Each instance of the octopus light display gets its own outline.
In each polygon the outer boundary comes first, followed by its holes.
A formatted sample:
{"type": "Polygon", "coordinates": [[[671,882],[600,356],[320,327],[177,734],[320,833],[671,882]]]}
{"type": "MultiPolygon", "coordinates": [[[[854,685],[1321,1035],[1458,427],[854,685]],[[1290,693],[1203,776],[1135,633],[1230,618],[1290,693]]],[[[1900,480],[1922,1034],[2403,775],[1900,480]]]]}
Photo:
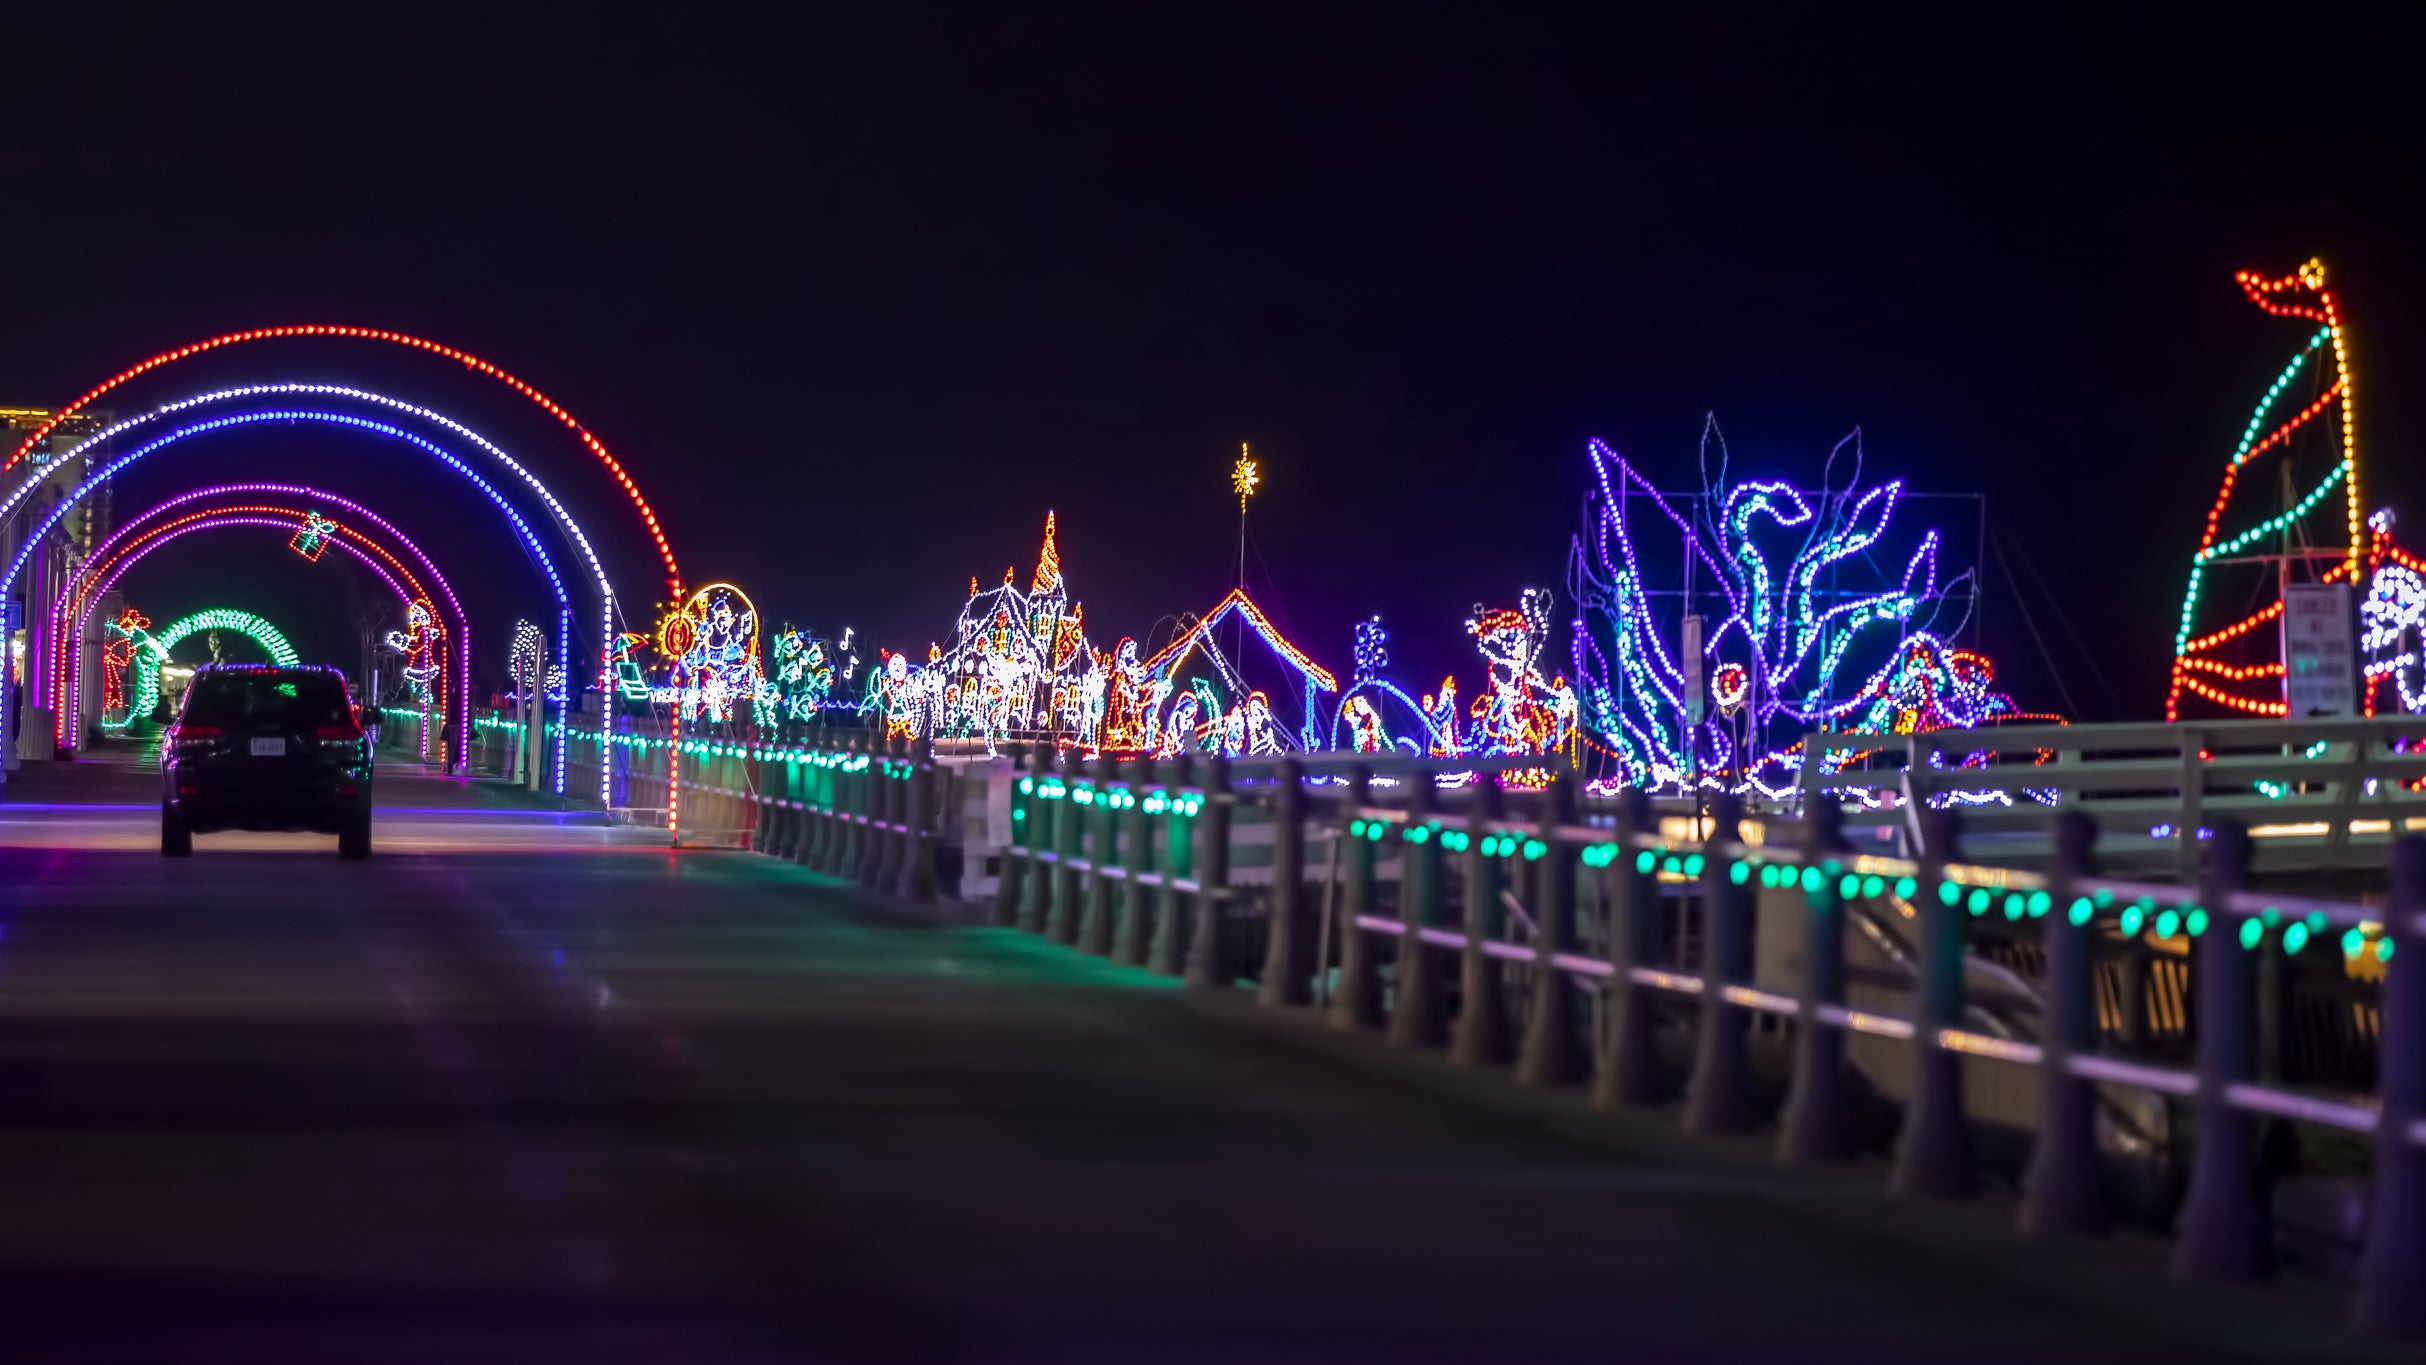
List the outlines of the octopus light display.
{"type": "Polygon", "coordinates": [[[1730,482],[1714,422],[1706,425],[1703,444],[1704,493],[1682,511],[1600,440],[1588,446],[1595,481],[1587,499],[1586,524],[1570,551],[1570,589],[1579,610],[1573,629],[1579,727],[1603,765],[1597,783],[1675,789],[1697,783],[1782,797],[1800,772],[1803,733],[1841,725],[1877,701],[1919,642],[1948,653],[1937,619],[1970,575],[1939,585],[1936,532],[1924,533],[1893,584],[1873,583],[1856,562],[1879,547],[1901,493],[1900,482],[1861,489],[1858,433],[1836,446],[1814,494],[1777,482],[1730,482]],[[1689,698],[1676,609],[1665,633],[1654,604],[1658,597],[1683,598],[1682,610],[1704,609],[1717,625],[1703,634],[1693,673],[1710,696],[1689,698]],[[1646,559],[1655,538],[1672,539],[1696,589],[1689,597],[1654,585],[1646,559]]]}
{"type": "Polygon", "coordinates": [[[2289,275],[2274,279],[2243,271],[2235,279],[2251,302],[2272,316],[2302,320],[2307,337],[2261,398],[2228,462],[2190,567],[2175,639],[2167,720],[2179,720],[2192,700],[2225,713],[2286,715],[2278,630],[2260,629],[2283,616],[2279,586],[2287,582],[2356,583],[2368,548],[2363,538],[2352,373],[2344,324],[2321,263],[2313,259],[2289,275]],[[2265,603],[2250,613],[2216,617],[2216,603],[2237,604],[2254,598],[2265,603]],[[2292,550],[2292,542],[2322,548],[2292,550]]]}

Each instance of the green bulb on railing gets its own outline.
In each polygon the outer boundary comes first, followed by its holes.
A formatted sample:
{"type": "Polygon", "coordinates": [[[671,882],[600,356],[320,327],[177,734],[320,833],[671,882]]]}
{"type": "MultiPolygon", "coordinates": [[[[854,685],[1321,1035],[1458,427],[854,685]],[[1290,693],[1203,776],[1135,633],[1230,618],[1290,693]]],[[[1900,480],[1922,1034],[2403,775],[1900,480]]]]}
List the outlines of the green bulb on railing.
{"type": "Polygon", "coordinates": [[[2299,921],[2286,927],[2282,936],[2282,945],[2286,955],[2296,955],[2309,940],[2310,932],[2306,921],[2299,921]]]}
{"type": "Polygon", "coordinates": [[[2263,921],[2255,916],[2243,920],[2239,927],[2237,937],[2241,948],[2252,950],[2256,948],[2262,940],[2264,928],[2263,921]]]}
{"type": "Polygon", "coordinates": [[[1916,894],[1918,889],[1918,883],[1915,878],[1907,876],[1898,878],[1894,884],[1894,893],[1899,898],[1908,900],[1916,894]]]}
{"type": "Polygon", "coordinates": [[[1738,885],[1746,884],[1750,878],[1752,869],[1749,864],[1739,861],[1732,864],[1729,869],[1729,878],[1732,883],[1738,885]]]}
{"type": "Polygon", "coordinates": [[[1959,904],[1963,898],[1964,888],[1958,883],[1943,880],[1938,887],[1938,895],[1942,905],[1951,908],[1959,904]]]}
{"type": "Polygon", "coordinates": [[[1636,862],[1636,871],[1640,874],[1649,874],[1653,869],[1657,860],[1657,856],[1654,852],[1646,850],[1639,853],[1636,862]]]}
{"type": "Polygon", "coordinates": [[[2176,936],[2180,927],[2180,914],[2172,908],[2168,907],[2160,912],[2156,917],[2154,931],[2159,939],[2168,940],[2176,936]]]}
{"type": "Polygon", "coordinates": [[[2070,924],[2077,927],[2087,924],[2094,914],[2095,908],[2093,901],[2087,897],[2077,897],[2067,909],[2067,919],[2070,924]]]}

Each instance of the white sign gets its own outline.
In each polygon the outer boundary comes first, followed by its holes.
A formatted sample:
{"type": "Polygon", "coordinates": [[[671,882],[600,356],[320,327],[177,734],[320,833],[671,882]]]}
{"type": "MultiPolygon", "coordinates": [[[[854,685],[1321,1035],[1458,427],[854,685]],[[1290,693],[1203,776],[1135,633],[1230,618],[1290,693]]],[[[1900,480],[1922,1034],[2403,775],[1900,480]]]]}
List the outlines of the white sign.
{"type": "Polygon", "coordinates": [[[1703,652],[1703,619],[1699,615],[1689,614],[1684,617],[1680,660],[1688,723],[1700,724],[1706,712],[1706,694],[1703,652]]]}
{"type": "Polygon", "coordinates": [[[2358,677],[2352,588],[2348,585],[2286,585],[2284,594],[2281,638],[2284,669],[2284,696],[2290,719],[2318,716],[2356,716],[2359,712],[2358,677]]]}

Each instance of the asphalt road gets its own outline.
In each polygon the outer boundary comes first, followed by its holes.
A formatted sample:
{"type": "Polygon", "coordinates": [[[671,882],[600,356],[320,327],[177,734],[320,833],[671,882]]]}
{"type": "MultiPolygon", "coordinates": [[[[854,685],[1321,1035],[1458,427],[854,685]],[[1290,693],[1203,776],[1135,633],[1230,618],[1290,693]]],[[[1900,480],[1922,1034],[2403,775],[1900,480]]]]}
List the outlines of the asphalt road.
{"type": "Polygon", "coordinates": [[[382,773],[378,856],[341,862],[328,838],[203,835],[192,860],[162,860],[139,770],[27,767],[0,797],[0,1362],[1193,1361],[1913,1361],[2336,1359],[2351,1351],[2320,1295],[2170,1286],[2154,1246],[2039,1249],[2009,1236],[1995,1210],[1912,1210],[1884,1200],[1874,1172],[1815,1177],[1777,1171],[1750,1149],[1671,1141],[1660,1117],[1607,1126],[1513,1117],[1474,1096],[1502,1080],[1433,1075],[1370,1044],[1191,1004],[1179,990],[1001,932],[902,922],[795,868],[740,853],[687,852],[535,809],[525,799],[400,771],[382,773]]]}

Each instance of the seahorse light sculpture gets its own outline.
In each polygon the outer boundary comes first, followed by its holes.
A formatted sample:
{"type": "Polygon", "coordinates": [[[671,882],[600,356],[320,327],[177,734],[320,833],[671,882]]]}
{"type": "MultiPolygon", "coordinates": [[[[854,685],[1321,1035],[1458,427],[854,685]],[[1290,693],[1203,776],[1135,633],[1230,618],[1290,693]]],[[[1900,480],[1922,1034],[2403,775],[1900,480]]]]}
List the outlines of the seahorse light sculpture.
{"type": "Polygon", "coordinates": [[[2310,324],[2305,341],[2261,397],[2227,466],[2191,565],[2175,640],[2166,718],[2177,721],[2193,701],[2233,713],[2284,716],[2279,629],[2261,629],[2282,617],[2281,582],[2358,583],[2365,553],[2351,370],[2344,326],[2321,263],[2313,259],[2288,276],[2270,279],[2244,270],[2235,279],[2253,303],[2273,315],[2310,324]],[[2246,614],[2231,614],[2254,594],[2236,589],[2252,589],[2265,604],[2246,614]],[[2219,580],[2240,582],[2219,592],[2219,580]]]}

